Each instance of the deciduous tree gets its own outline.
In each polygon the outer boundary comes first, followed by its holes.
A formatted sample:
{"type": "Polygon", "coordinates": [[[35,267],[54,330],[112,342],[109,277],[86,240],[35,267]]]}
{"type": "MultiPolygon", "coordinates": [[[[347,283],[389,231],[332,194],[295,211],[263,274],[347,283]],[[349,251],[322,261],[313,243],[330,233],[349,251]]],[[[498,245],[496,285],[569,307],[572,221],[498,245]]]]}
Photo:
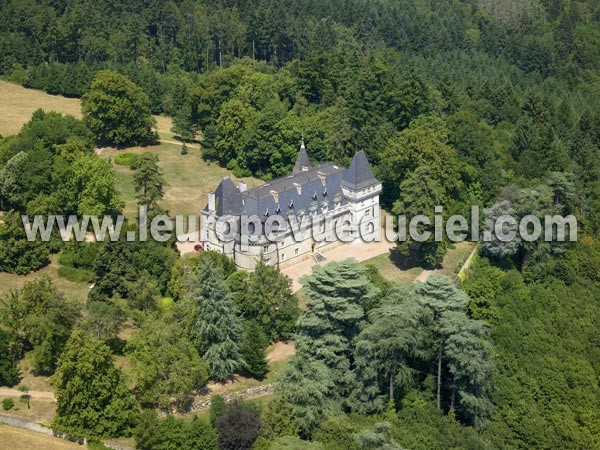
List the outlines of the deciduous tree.
{"type": "Polygon", "coordinates": [[[121,371],[114,366],[114,359],[107,345],[87,335],[82,329],[75,329],[66,346],[53,379],[57,387],[57,412],[52,425],[55,430],[86,438],[117,437],[129,432],[134,425],[138,412],[133,395],[128,391],[121,371]]]}
{"type": "Polygon", "coordinates": [[[156,135],[153,129],[157,124],[151,114],[148,96],[142,89],[123,75],[108,70],[104,70],[97,73],[92,82],[90,89],[82,98],[82,110],[85,122],[95,135],[97,140],[102,143],[113,144],[119,147],[146,144],[156,139],[156,135]]]}
{"type": "Polygon", "coordinates": [[[173,405],[177,408],[181,409],[188,405],[192,398],[194,391],[205,385],[208,378],[208,371],[205,363],[201,359],[191,342],[184,336],[176,325],[167,323],[162,320],[147,320],[142,326],[139,332],[133,335],[128,345],[128,352],[132,359],[134,376],[137,387],[138,397],[141,403],[148,406],[155,406],[167,410],[173,405]]]}

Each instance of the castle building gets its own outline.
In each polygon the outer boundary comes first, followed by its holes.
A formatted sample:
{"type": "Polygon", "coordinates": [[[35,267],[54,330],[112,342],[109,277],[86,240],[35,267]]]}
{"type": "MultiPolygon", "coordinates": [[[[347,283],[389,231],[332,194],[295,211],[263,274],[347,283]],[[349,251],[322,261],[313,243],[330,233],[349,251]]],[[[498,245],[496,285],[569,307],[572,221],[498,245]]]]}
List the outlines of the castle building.
{"type": "MultiPolygon", "coordinates": [[[[236,187],[229,177],[224,177],[215,191],[208,194],[208,203],[202,211],[200,235],[204,250],[218,251],[232,258],[238,268],[252,271],[262,255],[266,264],[276,265],[281,268],[311,257],[315,254],[357,239],[372,240],[379,237],[381,230],[379,196],[382,184],[375,178],[364,151],[356,152],[348,169],[332,163],[328,163],[312,166],[303,141],[292,173],[251,189],[242,180],[236,187]],[[285,217],[286,223],[276,240],[268,239],[266,234],[260,235],[250,242],[244,239],[244,227],[240,224],[247,216],[266,224],[272,216],[285,217]],[[344,221],[355,224],[354,228],[348,226],[343,239],[331,228],[344,221]],[[308,229],[303,233],[298,231],[301,223],[309,223],[308,229]],[[229,233],[230,239],[223,239],[223,235],[229,233]],[[238,223],[233,229],[231,223],[238,223]]],[[[246,230],[254,231],[251,223],[246,230]]]]}

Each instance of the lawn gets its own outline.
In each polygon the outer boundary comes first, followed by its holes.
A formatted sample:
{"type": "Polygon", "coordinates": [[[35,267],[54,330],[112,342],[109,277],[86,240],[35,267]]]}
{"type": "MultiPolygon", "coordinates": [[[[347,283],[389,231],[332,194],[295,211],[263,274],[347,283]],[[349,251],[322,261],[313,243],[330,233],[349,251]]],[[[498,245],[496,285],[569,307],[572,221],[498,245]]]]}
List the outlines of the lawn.
{"type": "MultiPolygon", "coordinates": [[[[420,267],[416,267],[404,270],[399,268],[393,261],[393,255],[384,254],[362,262],[362,264],[371,264],[377,267],[381,275],[386,279],[394,283],[409,284],[413,282],[424,270],[420,267]]],[[[448,276],[452,278],[456,277],[461,268],[473,249],[475,243],[469,242],[461,242],[453,245],[453,247],[448,249],[444,258],[442,268],[434,271],[448,276]]]]}
{"type": "Polygon", "coordinates": [[[52,254],[50,264],[38,271],[24,276],[0,272],[0,299],[4,298],[11,290],[20,289],[26,282],[34,280],[39,277],[44,276],[49,276],[57,288],[69,298],[80,300],[82,303],[86,300],[89,287],[87,283],[72,282],[58,276],[57,272],[60,265],[57,261],[57,256],[52,254]]]}
{"type": "MultiPolygon", "coordinates": [[[[231,176],[234,181],[238,181],[230,172],[216,164],[204,160],[198,147],[190,147],[188,155],[181,155],[181,145],[166,143],[154,146],[129,148],[124,151],[139,153],[149,152],[157,155],[166,180],[168,184],[162,204],[169,212],[171,216],[180,215],[198,215],[207,202],[208,191],[215,190],[223,176],[231,176]]],[[[133,180],[133,171],[124,166],[114,165],[117,175],[116,187],[120,192],[126,204],[124,212],[128,218],[136,217],[137,210],[133,180]]],[[[105,148],[98,151],[102,157],[114,159],[115,155],[121,151],[111,148],[105,148]]],[[[258,186],[262,182],[254,178],[244,178],[250,187],[258,186]]]]}
{"type": "Polygon", "coordinates": [[[4,449],[17,450],[81,450],[87,448],[78,444],[69,442],[56,438],[33,432],[15,428],[0,424],[0,447],[4,449]]]}
{"type": "Polygon", "coordinates": [[[27,403],[21,399],[15,398],[15,409],[8,411],[9,414],[31,420],[47,425],[51,423],[53,418],[56,413],[56,404],[54,400],[41,398],[31,398],[29,401],[29,408],[27,407],[27,403]]]}
{"type": "Polygon", "coordinates": [[[390,254],[386,253],[364,261],[361,264],[365,265],[370,264],[378,268],[380,274],[386,279],[394,283],[405,284],[411,284],[423,270],[421,267],[416,267],[405,270],[398,267],[393,261],[394,253],[390,254]]]}
{"type": "Polygon", "coordinates": [[[448,249],[448,250],[444,259],[443,266],[440,272],[452,278],[454,278],[458,273],[474,248],[475,243],[471,242],[460,242],[454,244],[454,248],[448,249]]]}
{"type": "Polygon", "coordinates": [[[35,110],[41,108],[47,111],[55,111],[72,115],[78,118],[81,118],[81,108],[79,99],[50,95],[38,90],[24,88],[19,85],[5,81],[0,80],[0,134],[4,136],[15,134],[19,131],[23,124],[27,122],[35,110]]]}
{"type": "MultiPolygon", "coordinates": [[[[80,98],[69,98],[58,95],[51,95],[39,90],[25,88],[19,85],[0,79],[0,135],[7,136],[15,134],[19,131],[23,124],[30,120],[32,113],[40,108],[46,111],[55,111],[81,118],[81,109],[80,98]]],[[[172,122],[170,117],[162,116],[155,116],[157,123],[157,131],[162,138],[173,139],[173,133],[171,132],[172,122]]]]}

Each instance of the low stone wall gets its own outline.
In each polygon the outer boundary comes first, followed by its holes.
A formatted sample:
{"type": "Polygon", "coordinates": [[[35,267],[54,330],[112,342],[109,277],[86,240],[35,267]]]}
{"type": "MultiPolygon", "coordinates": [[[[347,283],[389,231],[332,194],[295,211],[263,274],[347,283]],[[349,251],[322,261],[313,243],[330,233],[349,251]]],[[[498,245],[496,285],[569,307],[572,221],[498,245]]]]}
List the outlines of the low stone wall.
{"type": "Polygon", "coordinates": [[[39,423],[23,418],[11,415],[4,414],[0,413],[0,423],[14,427],[43,434],[50,436],[54,436],[54,432],[52,429],[45,427],[39,423]]]}
{"type": "Polygon", "coordinates": [[[39,423],[28,419],[12,415],[4,414],[0,413],[0,423],[17,428],[63,439],[69,441],[81,444],[85,444],[87,443],[85,439],[78,438],[65,434],[56,432],[50,428],[46,427],[39,423]]]}
{"type": "MultiPolygon", "coordinates": [[[[242,391],[224,395],[221,397],[228,403],[237,399],[242,399],[246,400],[262,396],[275,391],[275,384],[267,384],[247,389],[242,391]]],[[[203,410],[209,408],[211,404],[211,398],[196,399],[192,404],[191,411],[203,410]]]]}

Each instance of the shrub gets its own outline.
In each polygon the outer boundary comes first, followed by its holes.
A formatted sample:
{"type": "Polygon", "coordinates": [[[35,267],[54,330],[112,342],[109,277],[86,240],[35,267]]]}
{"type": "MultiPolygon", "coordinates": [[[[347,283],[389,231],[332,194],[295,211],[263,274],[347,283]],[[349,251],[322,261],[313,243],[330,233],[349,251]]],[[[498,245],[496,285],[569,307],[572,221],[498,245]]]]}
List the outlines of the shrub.
{"type": "Polygon", "coordinates": [[[131,152],[124,152],[122,153],[118,153],[115,157],[115,164],[128,167],[134,171],[138,166],[140,158],[140,154],[131,152]]]}
{"type": "Polygon", "coordinates": [[[11,398],[4,398],[2,402],[2,407],[4,411],[8,411],[14,408],[14,400],[11,398]]]}

